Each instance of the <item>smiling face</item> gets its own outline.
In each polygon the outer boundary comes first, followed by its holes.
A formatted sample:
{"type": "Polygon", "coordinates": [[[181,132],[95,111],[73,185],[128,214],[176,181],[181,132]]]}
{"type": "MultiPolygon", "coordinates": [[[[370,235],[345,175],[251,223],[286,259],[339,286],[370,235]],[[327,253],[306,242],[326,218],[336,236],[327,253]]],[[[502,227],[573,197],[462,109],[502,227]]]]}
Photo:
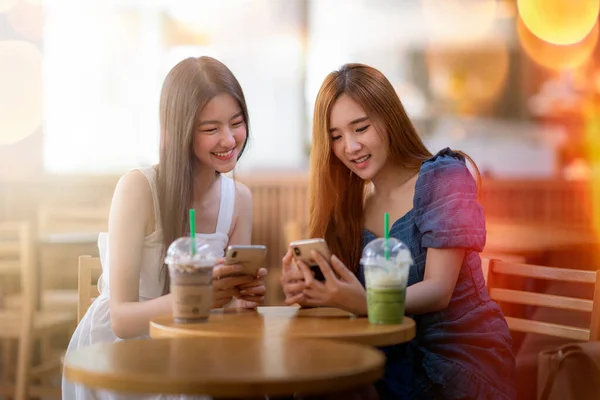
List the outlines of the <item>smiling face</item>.
{"type": "Polygon", "coordinates": [[[336,157],[348,168],[361,178],[365,180],[372,180],[376,176],[386,163],[388,158],[388,149],[383,137],[375,126],[375,122],[369,117],[361,106],[348,95],[342,94],[334,103],[331,110],[329,122],[329,127],[332,149],[336,157]]]}
{"type": "Polygon", "coordinates": [[[247,127],[242,110],[238,102],[230,94],[219,94],[209,101],[199,114],[195,126],[193,144],[194,152],[200,163],[221,173],[230,172],[235,166],[239,155],[247,138],[247,127]]]}

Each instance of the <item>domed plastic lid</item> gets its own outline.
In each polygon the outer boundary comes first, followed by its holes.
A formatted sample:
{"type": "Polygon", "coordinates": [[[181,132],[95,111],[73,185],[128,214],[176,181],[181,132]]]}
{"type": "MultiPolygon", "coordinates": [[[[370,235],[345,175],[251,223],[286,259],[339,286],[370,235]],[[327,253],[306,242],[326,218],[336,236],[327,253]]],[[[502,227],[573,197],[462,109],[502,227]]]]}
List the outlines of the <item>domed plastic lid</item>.
{"type": "Polygon", "coordinates": [[[383,238],[377,238],[366,245],[362,253],[361,264],[368,266],[382,266],[382,264],[393,266],[410,266],[413,262],[410,250],[406,244],[392,237],[387,239],[383,238]]]}
{"type": "Polygon", "coordinates": [[[204,240],[199,238],[192,239],[191,237],[182,237],[177,239],[169,246],[165,260],[165,263],[170,264],[181,264],[199,266],[213,266],[218,258],[219,257],[211,245],[204,240]]]}

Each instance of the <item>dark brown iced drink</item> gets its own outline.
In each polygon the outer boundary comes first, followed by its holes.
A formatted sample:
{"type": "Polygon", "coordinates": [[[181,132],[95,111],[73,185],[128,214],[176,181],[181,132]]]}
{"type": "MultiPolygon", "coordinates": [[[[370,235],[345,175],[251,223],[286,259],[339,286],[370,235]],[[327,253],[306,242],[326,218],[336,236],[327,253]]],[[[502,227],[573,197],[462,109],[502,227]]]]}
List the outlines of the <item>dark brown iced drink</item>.
{"type": "Polygon", "coordinates": [[[169,247],[165,261],[168,265],[170,280],[170,290],[172,298],[172,304],[173,318],[176,323],[198,323],[207,321],[212,304],[212,275],[218,254],[208,243],[198,238],[183,237],[174,241],[169,247]]]}
{"type": "Polygon", "coordinates": [[[192,323],[205,322],[208,318],[212,303],[212,274],[214,263],[206,263],[200,264],[177,264],[169,265],[170,281],[170,289],[173,299],[173,317],[175,322],[180,323],[192,323]]]}

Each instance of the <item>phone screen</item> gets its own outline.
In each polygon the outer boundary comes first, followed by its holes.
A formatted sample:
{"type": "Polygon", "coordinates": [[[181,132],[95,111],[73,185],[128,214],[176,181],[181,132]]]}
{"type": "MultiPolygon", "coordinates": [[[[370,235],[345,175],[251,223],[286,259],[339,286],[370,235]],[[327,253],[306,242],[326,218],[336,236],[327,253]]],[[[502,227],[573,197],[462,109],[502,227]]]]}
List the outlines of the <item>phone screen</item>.
{"type": "Polygon", "coordinates": [[[315,279],[322,282],[325,281],[325,278],[319,266],[317,265],[312,265],[314,266],[310,266],[311,271],[313,271],[315,279]]]}

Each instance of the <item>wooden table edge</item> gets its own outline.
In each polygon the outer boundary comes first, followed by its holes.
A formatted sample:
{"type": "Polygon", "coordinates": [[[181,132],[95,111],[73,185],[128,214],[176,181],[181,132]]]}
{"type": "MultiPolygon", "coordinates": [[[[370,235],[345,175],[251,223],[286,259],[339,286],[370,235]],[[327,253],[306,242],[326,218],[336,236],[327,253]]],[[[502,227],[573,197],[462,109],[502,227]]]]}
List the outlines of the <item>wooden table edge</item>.
{"type": "MultiPolygon", "coordinates": [[[[375,347],[391,346],[409,342],[416,336],[416,322],[411,318],[405,317],[402,325],[408,325],[407,329],[401,332],[395,332],[379,333],[371,335],[362,333],[341,337],[336,335],[320,336],[289,335],[287,337],[299,339],[324,339],[365,345],[375,347]]],[[[189,337],[229,337],[233,338],[237,337],[241,338],[250,337],[261,337],[264,335],[249,336],[245,333],[227,332],[229,333],[194,330],[188,330],[184,328],[174,327],[162,325],[151,319],[150,324],[150,337],[154,339],[166,338],[189,337]]],[[[160,318],[166,318],[166,316],[161,316],[160,318]]]]}
{"type": "Polygon", "coordinates": [[[291,381],[279,382],[275,379],[259,382],[239,381],[237,382],[225,379],[214,382],[171,380],[159,379],[155,376],[145,377],[141,374],[131,374],[126,376],[86,371],[70,365],[68,355],[63,360],[63,375],[68,381],[82,385],[90,389],[112,391],[129,394],[150,395],[162,394],[197,395],[206,395],[216,397],[242,398],[254,396],[268,395],[273,396],[287,396],[299,393],[310,395],[326,394],[349,390],[372,384],[384,376],[385,366],[385,355],[380,351],[373,349],[369,349],[377,352],[377,363],[360,372],[344,376],[321,375],[307,380],[299,377],[297,381],[291,381]],[[145,391],[140,391],[139,387],[143,387],[145,391]],[[323,391],[322,386],[327,386],[323,391]],[[314,390],[316,386],[320,390],[314,390]]]}
{"type": "Polygon", "coordinates": [[[372,384],[384,376],[384,360],[381,365],[360,373],[349,376],[332,378],[323,376],[309,380],[279,383],[275,381],[261,382],[240,382],[224,381],[211,383],[207,382],[181,382],[156,379],[145,379],[133,380],[129,377],[118,378],[99,374],[91,374],[64,365],[64,377],[71,382],[79,384],[91,389],[116,392],[126,394],[153,395],[163,394],[178,395],[204,395],[216,397],[223,397],[236,398],[266,395],[273,396],[290,396],[296,393],[300,393],[308,395],[317,395],[351,390],[372,384]],[[314,390],[315,386],[321,388],[327,386],[326,390],[314,390]],[[146,391],[139,391],[138,387],[144,387],[146,391]],[[269,390],[262,390],[268,385],[269,390]]]}

